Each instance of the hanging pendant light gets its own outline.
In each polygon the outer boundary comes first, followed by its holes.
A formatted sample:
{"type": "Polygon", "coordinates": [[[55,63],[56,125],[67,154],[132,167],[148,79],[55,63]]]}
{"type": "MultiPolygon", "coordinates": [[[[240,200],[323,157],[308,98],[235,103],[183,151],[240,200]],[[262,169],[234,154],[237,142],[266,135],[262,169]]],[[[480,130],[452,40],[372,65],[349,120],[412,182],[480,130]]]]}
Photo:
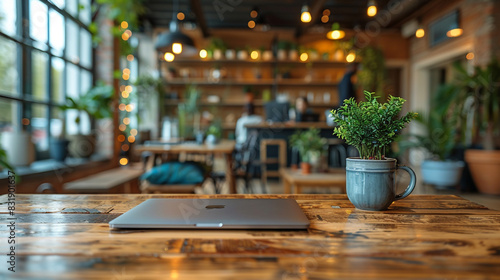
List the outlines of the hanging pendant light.
{"type": "Polygon", "coordinates": [[[183,56],[192,56],[198,54],[196,47],[194,46],[194,42],[191,38],[180,31],[179,24],[177,19],[178,11],[178,0],[174,2],[172,22],[171,20],[169,28],[170,27],[168,32],[161,33],[158,37],[155,46],[156,50],[162,54],[162,56],[167,53],[172,53],[183,56]]]}
{"type": "Polygon", "coordinates": [[[309,8],[307,4],[305,4],[302,6],[301,13],[301,21],[305,23],[306,23],[310,22],[312,18],[310,12],[309,13],[309,8]]]}
{"type": "Polygon", "coordinates": [[[374,17],[377,13],[377,6],[375,0],[369,0],[368,3],[367,11],[367,15],[370,17],[374,17]]]}
{"type": "Polygon", "coordinates": [[[332,40],[336,40],[341,39],[345,37],[345,33],[344,31],[340,29],[340,27],[339,23],[332,24],[331,32],[330,30],[327,34],[327,38],[332,40]]]}

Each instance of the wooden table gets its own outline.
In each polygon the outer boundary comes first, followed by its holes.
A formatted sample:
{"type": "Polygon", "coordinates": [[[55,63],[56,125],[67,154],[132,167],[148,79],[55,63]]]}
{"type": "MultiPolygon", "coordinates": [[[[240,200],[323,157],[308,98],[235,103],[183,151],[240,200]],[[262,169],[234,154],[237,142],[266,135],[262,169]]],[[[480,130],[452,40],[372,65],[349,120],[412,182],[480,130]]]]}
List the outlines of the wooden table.
{"type": "MultiPolygon", "coordinates": [[[[177,155],[181,153],[191,153],[211,155],[218,154],[222,154],[226,161],[226,180],[228,183],[230,193],[236,193],[236,186],[234,173],[232,167],[232,154],[235,148],[235,140],[222,140],[216,144],[204,144],[188,143],[157,145],[159,144],[152,145],[141,145],[135,148],[136,152],[150,152],[156,155],[167,155],[172,154],[177,155]]],[[[155,157],[151,157],[148,165],[152,167],[155,157]]]]}
{"type": "Polygon", "coordinates": [[[16,196],[15,222],[16,273],[7,270],[8,235],[7,195],[0,196],[0,213],[3,225],[0,229],[0,279],[28,278],[33,279],[192,279],[433,279],[500,279],[500,212],[489,209],[456,196],[434,196],[412,195],[393,204],[388,211],[373,212],[354,209],[345,195],[219,195],[215,196],[175,195],[141,195],[127,194],[105,195],[20,195],[16,196]],[[295,198],[311,222],[309,230],[110,230],[106,223],[150,197],[191,198],[295,198]]]}
{"type": "Polygon", "coordinates": [[[327,173],[320,173],[302,174],[300,170],[294,170],[290,168],[280,168],[280,175],[283,180],[285,193],[288,194],[292,192],[292,186],[296,187],[294,193],[301,194],[303,187],[314,187],[318,186],[331,187],[341,187],[342,193],[346,193],[346,178],[345,169],[332,170],[331,172],[327,173]]]}

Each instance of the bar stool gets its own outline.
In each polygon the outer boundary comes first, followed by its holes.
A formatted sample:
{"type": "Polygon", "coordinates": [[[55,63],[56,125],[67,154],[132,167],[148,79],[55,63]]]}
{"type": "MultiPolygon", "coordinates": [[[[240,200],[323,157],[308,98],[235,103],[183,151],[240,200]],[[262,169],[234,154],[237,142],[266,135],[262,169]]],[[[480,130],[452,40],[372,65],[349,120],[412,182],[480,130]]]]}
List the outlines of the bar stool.
{"type": "Polygon", "coordinates": [[[263,186],[264,193],[266,192],[267,184],[267,177],[280,177],[279,170],[281,168],[285,168],[287,163],[287,145],[285,140],[281,139],[262,139],[260,145],[260,153],[261,175],[261,179],[263,186]],[[267,150],[268,146],[278,146],[278,157],[268,157],[267,150]],[[267,170],[269,164],[278,164],[278,170],[267,170]]]}

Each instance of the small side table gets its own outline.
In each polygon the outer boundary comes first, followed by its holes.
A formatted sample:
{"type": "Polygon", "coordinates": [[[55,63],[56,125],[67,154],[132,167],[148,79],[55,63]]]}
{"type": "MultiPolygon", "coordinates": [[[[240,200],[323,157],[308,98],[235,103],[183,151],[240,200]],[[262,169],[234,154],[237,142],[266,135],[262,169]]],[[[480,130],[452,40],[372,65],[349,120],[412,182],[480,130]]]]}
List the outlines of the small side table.
{"type": "Polygon", "coordinates": [[[329,187],[341,187],[342,193],[346,194],[346,178],[345,169],[340,168],[336,169],[332,169],[327,173],[320,173],[302,174],[300,169],[298,170],[293,170],[290,168],[280,168],[280,176],[282,177],[284,184],[284,192],[287,194],[291,193],[293,185],[296,188],[294,193],[301,194],[303,187],[316,187],[320,186],[329,187]]]}

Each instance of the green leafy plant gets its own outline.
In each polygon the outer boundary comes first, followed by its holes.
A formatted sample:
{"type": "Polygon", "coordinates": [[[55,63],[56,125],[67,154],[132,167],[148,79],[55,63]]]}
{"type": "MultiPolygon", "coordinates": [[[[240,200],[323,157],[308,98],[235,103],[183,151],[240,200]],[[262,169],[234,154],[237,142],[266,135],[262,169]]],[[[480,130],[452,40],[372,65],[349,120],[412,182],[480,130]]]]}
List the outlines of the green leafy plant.
{"type": "Polygon", "coordinates": [[[212,135],[219,139],[222,137],[222,122],[219,120],[215,120],[208,128],[206,132],[207,135],[212,135]]]}
{"type": "Polygon", "coordinates": [[[471,74],[466,70],[464,66],[458,63],[455,66],[456,78],[453,83],[458,89],[452,97],[455,101],[456,105],[455,111],[460,112],[461,116],[462,131],[464,135],[466,145],[477,144],[482,143],[483,148],[487,150],[495,150],[494,138],[496,134],[500,129],[500,63],[495,58],[484,68],[476,66],[471,74]],[[472,119],[472,122],[467,121],[472,119]]]}
{"type": "Polygon", "coordinates": [[[384,55],[381,49],[372,46],[368,46],[359,50],[358,53],[360,57],[362,62],[362,66],[358,72],[358,82],[361,88],[365,89],[371,92],[376,92],[378,96],[383,96],[384,85],[386,78],[386,73],[385,60],[384,55]]]}
{"type": "Polygon", "coordinates": [[[402,117],[398,116],[401,110],[405,100],[399,97],[390,96],[387,103],[379,103],[376,95],[365,90],[366,101],[356,102],[354,98],[349,99],[345,101],[343,106],[336,110],[331,111],[333,118],[337,125],[334,129],[334,134],[340,138],[345,140],[347,144],[354,146],[359,152],[361,159],[374,159],[379,160],[384,159],[387,147],[393,142],[408,122],[417,117],[418,113],[410,112],[402,117]]]}
{"type": "Polygon", "coordinates": [[[5,150],[0,146],[0,166],[7,169],[12,171],[15,172],[13,166],[9,163],[7,154],[5,150]]]}
{"type": "Polygon", "coordinates": [[[311,153],[322,153],[324,150],[326,142],[326,139],[320,136],[320,130],[316,128],[310,128],[309,130],[303,131],[297,131],[291,136],[290,140],[290,144],[298,150],[301,157],[302,161],[309,162],[310,160],[311,153]]]}
{"type": "MultiPolygon", "coordinates": [[[[78,99],[76,100],[70,97],[66,97],[66,104],[59,107],[62,110],[67,110],[71,109],[80,110],[86,112],[90,118],[92,122],[98,119],[112,118],[111,102],[112,103],[114,94],[114,90],[112,86],[106,85],[101,81],[99,81],[96,86],[92,88],[83,95],[78,99]]],[[[76,122],[79,123],[81,118],[77,117],[76,122]]]]}
{"type": "Polygon", "coordinates": [[[401,140],[398,141],[400,153],[405,151],[410,148],[423,148],[431,154],[431,159],[443,161],[449,159],[457,143],[457,134],[456,126],[458,114],[450,112],[449,108],[456,101],[450,97],[454,96],[457,90],[453,85],[442,85],[433,97],[428,115],[419,114],[416,120],[424,129],[423,134],[412,135],[414,134],[401,135],[401,140]]]}

